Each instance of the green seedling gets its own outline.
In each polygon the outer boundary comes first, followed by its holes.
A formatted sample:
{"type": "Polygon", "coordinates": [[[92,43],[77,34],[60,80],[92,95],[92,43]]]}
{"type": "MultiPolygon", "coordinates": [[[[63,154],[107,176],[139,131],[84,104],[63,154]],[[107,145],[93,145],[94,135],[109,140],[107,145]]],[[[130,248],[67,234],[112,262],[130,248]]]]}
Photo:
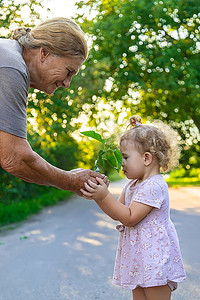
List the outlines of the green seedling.
{"type": "Polygon", "coordinates": [[[22,236],[18,238],[21,240],[23,240],[29,238],[26,236],[22,236]]]}
{"type": "Polygon", "coordinates": [[[96,131],[85,131],[80,133],[83,134],[83,135],[94,139],[98,141],[102,144],[102,149],[99,150],[97,158],[95,162],[95,165],[94,170],[98,172],[100,172],[102,168],[103,168],[107,165],[109,165],[113,168],[118,172],[120,171],[122,163],[122,157],[121,153],[117,147],[112,143],[109,143],[109,141],[102,138],[100,134],[95,132],[96,131]]]}

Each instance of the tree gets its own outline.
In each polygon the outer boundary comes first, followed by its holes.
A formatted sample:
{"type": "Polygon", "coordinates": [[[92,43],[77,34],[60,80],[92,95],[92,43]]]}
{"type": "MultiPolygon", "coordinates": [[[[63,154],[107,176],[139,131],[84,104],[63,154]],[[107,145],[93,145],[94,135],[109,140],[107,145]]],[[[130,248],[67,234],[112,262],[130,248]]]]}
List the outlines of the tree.
{"type": "Polygon", "coordinates": [[[167,0],[160,1],[144,0],[114,0],[110,1],[104,0],[86,0],[77,2],[79,13],[76,18],[80,23],[84,31],[88,33],[91,43],[91,48],[86,67],[82,72],[87,80],[88,86],[85,93],[86,99],[90,99],[91,107],[94,112],[100,100],[110,104],[113,112],[118,119],[121,112],[125,112],[129,115],[137,113],[150,119],[160,119],[171,124],[178,129],[187,146],[194,150],[191,155],[199,156],[200,134],[200,53],[200,3],[195,0],[181,0],[177,1],[167,0]],[[115,106],[118,101],[118,110],[115,106]],[[84,14],[85,9],[89,14],[84,14]]]}
{"type": "Polygon", "coordinates": [[[78,142],[73,137],[73,132],[78,129],[80,125],[75,123],[72,125],[73,119],[77,117],[79,110],[69,97],[70,91],[60,88],[52,95],[48,95],[42,92],[30,89],[28,108],[27,110],[29,123],[28,126],[28,138],[33,148],[36,149],[39,154],[51,163],[60,168],[69,170],[79,166],[76,157],[76,153],[79,147],[78,142]]]}
{"type": "Polygon", "coordinates": [[[20,26],[27,26],[31,27],[35,24],[36,20],[40,20],[39,8],[44,8],[42,4],[42,1],[34,0],[30,0],[26,1],[22,0],[16,4],[16,0],[0,0],[0,31],[1,37],[9,37],[11,34],[11,32],[15,27],[20,26]],[[26,15],[26,19],[23,18],[23,15],[26,15]]]}

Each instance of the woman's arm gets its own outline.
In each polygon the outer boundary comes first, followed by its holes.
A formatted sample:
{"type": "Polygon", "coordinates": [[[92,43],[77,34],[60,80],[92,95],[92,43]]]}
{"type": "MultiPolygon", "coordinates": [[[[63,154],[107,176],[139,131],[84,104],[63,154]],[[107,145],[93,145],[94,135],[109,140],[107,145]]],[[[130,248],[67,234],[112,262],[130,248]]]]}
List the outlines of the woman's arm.
{"type": "Polygon", "coordinates": [[[97,204],[105,209],[105,213],[107,210],[109,214],[115,217],[115,219],[119,220],[123,225],[130,227],[134,226],[138,223],[150,212],[152,208],[151,206],[136,202],[133,201],[129,207],[125,206],[123,200],[121,201],[117,201],[117,200],[108,190],[106,186],[102,180],[98,178],[97,177],[97,181],[100,183],[97,185],[89,181],[89,184],[84,184],[87,191],[81,190],[84,196],[88,198],[89,199],[93,198],[96,201],[101,202],[101,206],[97,204]]]}
{"type": "Polygon", "coordinates": [[[89,179],[97,181],[95,178],[102,175],[96,172],[90,170],[86,170],[80,169],[69,171],[65,171],[55,167],[50,164],[35,152],[32,149],[27,140],[2,131],[0,131],[0,164],[3,169],[9,173],[23,180],[31,183],[35,183],[41,185],[53,186],[59,189],[67,190],[72,191],[82,196],[80,189],[84,187],[84,182],[89,179]]]}

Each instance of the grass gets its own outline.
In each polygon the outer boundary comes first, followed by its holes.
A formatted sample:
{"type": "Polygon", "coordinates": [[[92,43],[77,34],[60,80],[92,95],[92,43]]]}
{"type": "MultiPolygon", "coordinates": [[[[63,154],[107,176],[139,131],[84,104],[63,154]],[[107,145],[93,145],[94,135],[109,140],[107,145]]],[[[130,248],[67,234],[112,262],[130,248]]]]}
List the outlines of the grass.
{"type": "Polygon", "coordinates": [[[184,187],[189,186],[187,187],[195,186],[199,186],[200,188],[200,181],[198,177],[189,177],[177,178],[169,177],[166,181],[170,187],[184,187]]]}
{"type": "Polygon", "coordinates": [[[55,188],[49,188],[48,192],[45,193],[32,199],[25,200],[17,202],[13,202],[7,205],[4,203],[0,203],[0,227],[14,223],[22,221],[26,219],[31,215],[37,213],[42,210],[43,207],[51,206],[69,197],[72,193],[68,191],[59,190],[55,188]]]}

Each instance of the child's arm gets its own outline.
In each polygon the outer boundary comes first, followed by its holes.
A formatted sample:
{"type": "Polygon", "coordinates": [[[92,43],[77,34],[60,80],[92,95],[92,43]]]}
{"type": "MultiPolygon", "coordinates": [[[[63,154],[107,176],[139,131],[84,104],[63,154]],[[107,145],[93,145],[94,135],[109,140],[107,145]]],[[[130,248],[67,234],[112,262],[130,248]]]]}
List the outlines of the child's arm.
{"type": "MultiPolygon", "coordinates": [[[[106,205],[100,200],[95,200],[95,201],[97,204],[102,210],[103,211],[114,220],[118,221],[118,219],[106,205]]],[[[116,198],[114,199],[118,202],[124,203],[124,200],[125,196],[123,191],[117,200],[116,198]]]]}
{"type": "MultiPolygon", "coordinates": [[[[108,191],[107,187],[101,179],[97,177],[98,185],[94,183],[89,182],[89,184],[84,184],[87,191],[81,190],[81,191],[87,199],[94,199],[103,211],[113,218],[118,220],[124,225],[130,227],[134,226],[138,223],[150,212],[152,208],[151,206],[136,202],[133,201],[129,207],[126,207],[123,200],[119,201],[108,191]]],[[[123,193],[122,196],[123,199],[123,193]]]]}
{"type": "MultiPolygon", "coordinates": [[[[100,195],[97,197],[93,197],[93,192],[95,188],[97,185],[93,182],[89,180],[88,179],[88,183],[85,183],[85,187],[87,191],[87,192],[84,190],[82,190],[85,197],[85,198],[90,199],[94,199],[97,204],[101,209],[104,212],[114,220],[119,220],[116,217],[109,209],[101,200],[101,195],[100,195]]],[[[123,203],[124,203],[124,193],[122,192],[118,199],[119,200],[114,199],[123,203]]],[[[107,188],[108,187],[104,187],[104,189],[106,193],[109,192],[107,188]]]]}

